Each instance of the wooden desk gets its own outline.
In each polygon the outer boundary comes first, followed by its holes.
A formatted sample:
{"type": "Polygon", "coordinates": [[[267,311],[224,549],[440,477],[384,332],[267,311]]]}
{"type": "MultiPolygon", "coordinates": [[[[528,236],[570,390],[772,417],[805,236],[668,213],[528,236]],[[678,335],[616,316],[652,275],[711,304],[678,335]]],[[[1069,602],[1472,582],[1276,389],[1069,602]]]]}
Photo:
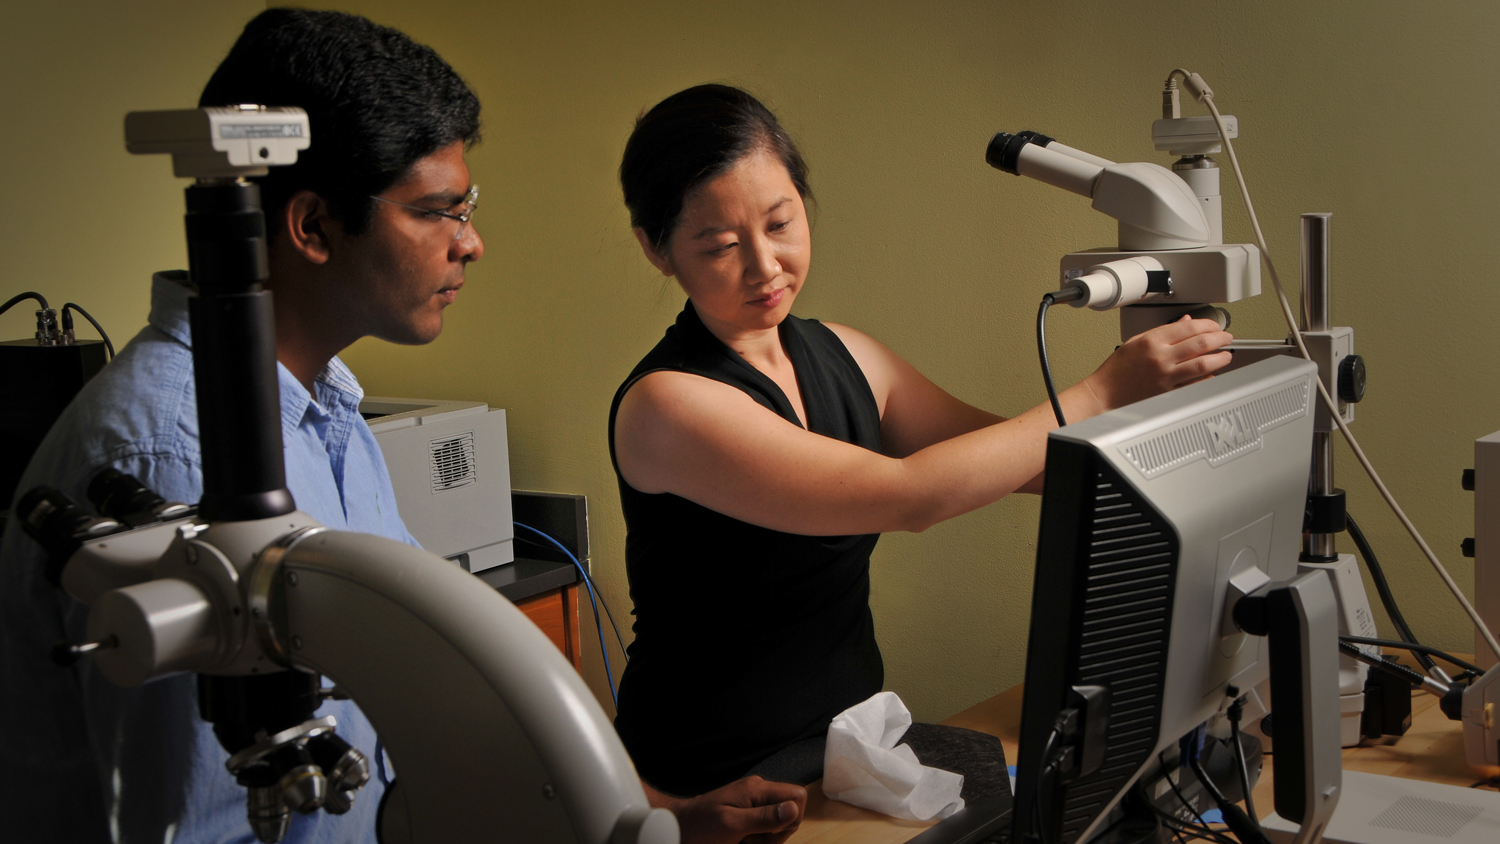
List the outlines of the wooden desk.
{"type": "MultiPolygon", "coordinates": [[[[1395,743],[1369,743],[1343,751],[1344,769],[1464,786],[1500,774],[1500,768],[1474,769],[1464,762],[1461,724],[1448,720],[1437,705],[1437,697],[1421,692],[1413,692],[1411,729],[1395,743]]],[[[896,844],[910,840],[933,823],[899,820],[825,798],[820,782],[810,785],[805,819],[788,844],[896,844]]],[[[1001,738],[1009,765],[1016,765],[1023,686],[1017,686],[958,714],[942,723],[988,733],[1001,738]]],[[[1265,816],[1275,810],[1269,759],[1253,793],[1258,814],[1265,816]]]]}

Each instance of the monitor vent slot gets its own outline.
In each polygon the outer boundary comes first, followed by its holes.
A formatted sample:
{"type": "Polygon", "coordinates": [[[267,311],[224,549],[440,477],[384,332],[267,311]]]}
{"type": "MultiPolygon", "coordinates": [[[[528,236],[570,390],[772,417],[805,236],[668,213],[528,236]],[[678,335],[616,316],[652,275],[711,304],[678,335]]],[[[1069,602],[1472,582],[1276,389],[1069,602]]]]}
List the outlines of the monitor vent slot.
{"type": "Polygon", "coordinates": [[[1235,407],[1184,424],[1159,434],[1121,446],[1121,453],[1148,479],[1197,460],[1206,460],[1212,465],[1217,465],[1259,448],[1265,432],[1304,415],[1310,410],[1310,382],[1303,381],[1247,401],[1235,407]]]}
{"type": "Polygon", "coordinates": [[[1101,464],[1084,526],[1087,552],[1080,573],[1084,583],[1075,666],[1071,674],[1074,685],[1107,685],[1111,691],[1105,760],[1099,770],[1064,787],[1062,843],[1073,843],[1153,752],[1158,737],[1179,541],[1175,533],[1111,467],[1101,464]]]}
{"type": "Polygon", "coordinates": [[[474,439],[473,431],[442,437],[430,441],[432,493],[437,493],[450,491],[475,484],[477,480],[474,439]]]}

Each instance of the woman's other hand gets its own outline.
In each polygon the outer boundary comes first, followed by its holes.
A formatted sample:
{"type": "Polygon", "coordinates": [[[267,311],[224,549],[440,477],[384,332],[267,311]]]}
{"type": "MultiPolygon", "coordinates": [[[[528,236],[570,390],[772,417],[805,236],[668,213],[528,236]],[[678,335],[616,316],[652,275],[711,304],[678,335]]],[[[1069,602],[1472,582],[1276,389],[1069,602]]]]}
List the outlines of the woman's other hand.
{"type": "Polygon", "coordinates": [[[799,785],[766,781],[757,776],[750,776],[699,796],[687,798],[674,797],[658,791],[643,782],[651,805],[671,810],[677,817],[683,844],[782,844],[798,829],[805,810],[807,791],[799,785]]]}
{"type": "Polygon", "coordinates": [[[1084,382],[1102,406],[1101,411],[1111,410],[1207,378],[1230,364],[1232,357],[1226,347],[1235,339],[1212,320],[1184,318],[1139,334],[1124,343],[1092,374],[1084,382]]]}

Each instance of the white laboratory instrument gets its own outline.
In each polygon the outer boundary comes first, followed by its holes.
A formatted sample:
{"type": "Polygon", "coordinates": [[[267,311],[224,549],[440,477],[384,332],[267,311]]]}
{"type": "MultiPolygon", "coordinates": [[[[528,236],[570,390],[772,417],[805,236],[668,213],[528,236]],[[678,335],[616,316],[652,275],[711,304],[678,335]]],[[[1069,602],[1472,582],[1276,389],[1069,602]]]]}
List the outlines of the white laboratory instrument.
{"type": "Polygon", "coordinates": [[[1093,199],[1093,207],[1118,221],[1118,245],[1068,254],[1061,259],[1061,288],[1082,287],[1087,294],[1070,304],[1102,310],[1121,308],[1121,340],[1189,314],[1206,315],[1205,305],[1237,301],[1260,293],[1260,253],[1250,244],[1223,244],[1217,166],[1199,150],[1218,151],[1195,137],[1189,142],[1170,135],[1161,147],[1162,128],[1157,127],[1158,146],[1185,156],[1172,170],[1151,163],[1117,163],[1069,147],[1036,132],[998,133],[987,147],[986,160],[996,168],[1042,181],[1093,199]]]}
{"type": "Polygon", "coordinates": [[[402,520],[423,549],[458,563],[464,569],[477,574],[515,560],[506,412],[479,402],[445,401],[367,396],[360,404],[360,413],[367,421],[383,454],[402,520]]]}
{"type": "MultiPolygon", "coordinates": [[[[987,162],[1001,170],[1037,179],[1092,198],[1095,208],[1118,220],[1119,248],[1072,253],[1062,259],[1061,289],[1078,288],[1084,293],[1070,304],[1101,310],[1120,309],[1122,340],[1187,314],[1229,322],[1228,312],[1211,303],[1230,303],[1260,293],[1259,250],[1251,244],[1223,244],[1219,167],[1208,154],[1221,152],[1221,141],[1211,118],[1181,118],[1170,109],[1152,126],[1155,148],[1181,156],[1171,169],[1145,163],[1117,164],[1061,144],[1039,133],[997,134],[986,151],[987,162]]],[[[1305,531],[1301,570],[1327,569],[1339,603],[1339,635],[1375,637],[1376,629],[1354,556],[1336,552],[1332,537],[1344,528],[1344,493],[1334,487],[1331,434],[1335,426],[1326,408],[1317,403],[1309,501],[1311,516],[1305,531]]],[[[1328,326],[1328,214],[1303,216],[1304,286],[1307,343],[1325,386],[1338,398],[1344,421],[1353,421],[1353,405],[1363,398],[1364,364],[1353,352],[1353,329],[1328,326]]],[[[1340,654],[1341,737],[1345,747],[1359,743],[1368,666],[1340,654]]],[[[1273,341],[1236,341],[1232,369],[1298,350],[1286,339],[1273,341]]],[[[1248,715],[1257,724],[1270,697],[1265,686],[1252,693],[1248,715]]],[[[1229,137],[1238,137],[1237,119],[1224,117],[1229,137]]]]}
{"type": "MultiPolygon", "coordinates": [[[[1490,629],[1500,629],[1500,430],[1475,441],[1474,468],[1464,474],[1464,488],[1474,492],[1474,535],[1464,543],[1464,554],[1474,559],[1474,606],[1490,629]]],[[[1475,643],[1475,664],[1487,669],[1496,664],[1498,655],[1492,652],[1481,633],[1476,628],[1475,643]]]]}
{"type": "Polygon", "coordinates": [[[334,719],[312,717],[322,698],[321,674],[354,699],[376,728],[399,774],[380,806],[376,836],[383,842],[479,841],[675,844],[679,837],[675,816],[651,807],[618,735],[577,673],[540,630],[493,588],[439,556],[382,537],[325,529],[297,510],[285,486],[264,226],[257,186],[242,178],[291,161],[309,139],[307,115],[300,110],[245,106],[237,109],[134,114],[127,118],[127,145],[136,152],[172,153],[175,173],[197,179],[187,190],[189,263],[198,292],[189,304],[205,486],[198,514],[187,518],[128,476],[109,470],[88,490],[102,516],[87,516],[64,494],[41,487],[22,496],[15,519],[49,551],[48,576],[89,608],[88,641],[59,648],[60,658],[90,656],[107,680],[128,687],[171,672],[197,672],[201,710],[230,755],[228,769],[247,790],[248,823],[262,842],[278,842],[288,831],[290,811],[345,813],[370,774],[368,759],[337,737],[334,719]]]}

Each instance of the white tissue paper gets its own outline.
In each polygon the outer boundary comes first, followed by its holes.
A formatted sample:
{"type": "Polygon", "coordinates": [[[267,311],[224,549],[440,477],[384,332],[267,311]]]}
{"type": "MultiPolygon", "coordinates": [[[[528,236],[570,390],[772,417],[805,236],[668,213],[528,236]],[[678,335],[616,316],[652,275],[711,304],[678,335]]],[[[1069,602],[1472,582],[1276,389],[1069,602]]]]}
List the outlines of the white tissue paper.
{"type": "Polygon", "coordinates": [[[902,819],[925,820],[945,818],[963,808],[964,802],[960,796],[963,775],[921,765],[911,747],[897,744],[912,723],[911,714],[894,692],[882,692],[836,716],[829,727],[825,755],[823,789],[827,797],[902,819]]]}

